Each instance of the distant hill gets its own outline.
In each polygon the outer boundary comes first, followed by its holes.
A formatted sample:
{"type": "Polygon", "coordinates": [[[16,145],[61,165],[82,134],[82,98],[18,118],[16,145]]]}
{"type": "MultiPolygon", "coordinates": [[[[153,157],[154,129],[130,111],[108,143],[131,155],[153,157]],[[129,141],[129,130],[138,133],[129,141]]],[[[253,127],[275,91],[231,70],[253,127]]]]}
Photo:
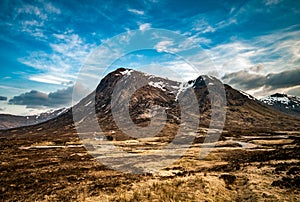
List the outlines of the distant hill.
{"type": "Polygon", "coordinates": [[[280,111],[288,114],[300,116],[300,98],[296,96],[287,95],[287,94],[276,93],[276,94],[271,95],[260,100],[263,102],[280,111]]]}
{"type": "Polygon", "coordinates": [[[4,129],[15,128],[23,126],[33,125],[44,122],[48,120],[52,119],[65,112],[66,110],[65,108],[61,108],[63,109],[54,110],[36,115],[26,116],[21,116],[6,114],[0,114],[0,130],[4,129]]]}

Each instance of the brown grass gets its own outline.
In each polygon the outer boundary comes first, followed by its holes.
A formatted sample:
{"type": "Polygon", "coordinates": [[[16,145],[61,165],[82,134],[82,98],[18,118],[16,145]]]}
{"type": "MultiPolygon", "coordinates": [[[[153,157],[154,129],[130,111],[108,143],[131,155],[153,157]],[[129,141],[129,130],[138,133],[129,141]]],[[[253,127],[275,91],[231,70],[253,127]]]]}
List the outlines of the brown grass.
{"type": "Polygon", "coordinates": [[[121,202],[154,201],[178,202],[181,201],[231,201],[234,197],[233,192],[228,190],[224,182],[215,176],[205,177],[202,175],[193,175],[195,176],[181,177],[177,177],[173,179],[169,179],[163,180],[155,179],[137,183],[128,189],[124,188],[120,188],[119,190],[112,194],[103,194],[99,196],[95,197],[86,198],[85,201],[117,201],[121,202]]]}

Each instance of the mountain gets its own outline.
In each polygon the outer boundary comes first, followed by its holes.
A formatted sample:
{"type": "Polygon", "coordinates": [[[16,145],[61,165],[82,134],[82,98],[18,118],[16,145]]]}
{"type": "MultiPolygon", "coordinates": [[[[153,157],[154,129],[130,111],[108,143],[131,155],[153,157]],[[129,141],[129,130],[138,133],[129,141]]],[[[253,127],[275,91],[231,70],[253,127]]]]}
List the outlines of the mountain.
{"type": "MultiPolygon", "coordinates": [[[[123,68],[119,68],[103,78],[95,90],[89,95],[83,99],[75,106],[56,117],[45,122],[32,126],[24,127],[14,130],[13,136],[26,137],[26,141],[39,137],[46,141],[55,137],[57,141],[64,142],[77,140],[79,133],[82,139],[85,134],[97,138],[97,133],[101,131],[107,138],[118,140],[135,139],[136,137],[131,135],[135,126],[141,128],[145,126],[152,126],[152,130],[157,127],[157,137],[165,137],[165,141],[170,141],[176,134],[184,117],[198,117],[200,128],[207,128],[211,123],[211,116],[220,116],[220,120],[226,115],[225,125],[222,136],[243,135],[256,135],[257,133],[272,134],[282,131],[299,131],[299,127],[300,119],[280,112],[254,98],[235,89],[228,85],[224,85],[226,100],[221,96],[212,96],[215,92],[209,92],[209,88],[220,85],[222,83],[215,78],[210,76],[200,76],[196,79],[186,83],[182,83],[150,75],[137,71],[123,68]],[[211,105],[213,103],[218,107],[219,103],[225,103],[226,114],[222,114],[221,110],[219,114],[212,114],[211,105]],[[195,104],[185,103],[185,107],[183,111],[181,104],[190,101],[185,99],[190,93],[194,93],[196,97],[197,108],[192,108],[195,104]],[[167,122],[163,128],[159,128],[159,124],[162,120],[167,122]],[[123,124],[121,130],[117,125],[116,121],[123,124]],[[27,133],[31,131],[30,138],[27,133]],[[166,112],[164,117],[162,111],[166,112]],[[140,87],[135,91],[135,87],[140,87]],[[114,114],[111,111],[116,110],[114,114]],[[116,91],[119,87],[120,91],[116,91]]],[[[8,131],[3,131],[0,136],[13,134],[8,131]]],[[[217,128],[223,123],[217,123],[213,126],[217,128]]],[[[146,131],[140,136],[147,136],[147,131],[146,131]]]]}
{"type": "MultiPolygon", "coordinates": [[[[160,135],[168,133],[180,123],[180,105],[177,98],[181,96],[184,97],[188,89],[193,90],[196,95],[199,107],[200,115],[200,126],[207,128],[211,121],[211,96],[214,92],[209,90],[208,86],[220,86],[221,82],[213,77],[203,75],[194,80],[185,83],[181,83],[142,73],[137,71],[126,69],[118,69],[105,77],[98,86],[95,92],[95,108],[102,130],[107,132],[116,131],[112,136],[117,139],[123,136],[122,131],[118,130],[111,112],[111,103],[113,91],[116,87],[117,82],[128,77],[130,80],[124,88],[124,92],[119,92],[117,105],[119,105],[124,102],[124,95],[140,83],[146,84],[134,93],[131,98],[129,106],[130,117],[136,124],[145,125],[149,124],[150,117],[147,117],[147,110],[157,105],[165,107],[168,119],[166,128],[163,129],[160,135]]],[[[234,89],[228,85],[224,85],[226,100],[226,112],[225,133],[232,130],[249,131],[253,131],[262,130],[266,131],[275,130],[280,130],[284,128],[293,130],[298,124],[290,117],[273,109],[250,96],[234,89]]],[[[89,103],[92,98],[88,97],[81,102],[77,107],[88,111],[87,107],[80,107],[89,103]]],[[[123,120],[126,126],[127,117],[123,120]]],[[[222,97],[220,99],[222,103],[222,97]]],[[[190,115],[194,115],[192,112],[190,115]]]]}
{"type": "Polygon", "coordinates": [[[300,98],[296,96],[292,96],[285,94],[277,93],[272,95],[271,95],[260,100],[261,101],[280,111],[288,114],[300,116],[300,98]]]}
{"type": "Polygon", "coordinates": [[[65,112],[66,110],[65,108],[61,108],[63,109],[53,110],[36,115],[26,116],[21,116],[6,114],[0,114],[0,130],[12,128],[15,128],[23,126],[27,126],[36,124],[41,123],[54,118],[65,112]]]}

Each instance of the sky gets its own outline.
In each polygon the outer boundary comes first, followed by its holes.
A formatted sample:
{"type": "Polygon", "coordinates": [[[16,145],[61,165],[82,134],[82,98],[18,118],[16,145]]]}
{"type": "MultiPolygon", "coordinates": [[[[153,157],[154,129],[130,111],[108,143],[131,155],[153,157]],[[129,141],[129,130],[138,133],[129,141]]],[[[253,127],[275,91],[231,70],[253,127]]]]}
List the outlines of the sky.
{"type": "MultiPolygon", "coordinates": [[[[78,92],[91,90],[77,82],[81,69],[86,66],[95,51],[103,57],[108,57],[106,51],[99,51],[99,46],[117,39],[126,41],[128,37],[135,31],[146,33],[150,30],[161,29],[173,32],[192,42],[192,44],[201,47],[201,56],[205,56],[215,68],[210,73],[235,88],[260,98],[277,92],[300,96],[300,1],[290,0],[249,0],[227,1],[221,0],[199,1],[191,0],[177,1],[173,0],[165,1],[153,0],[111,1],[107,0],[83,1],[46,1],[42,0],[32,1],[10,0],[1,0],[0,5],[0,113],[8,113],[22,115],[34,114],[51,109],[70,106],[72,102],[72,93],[75,88],[78,92]]],[[[114,63],[107,69],[110,71],[119,67],[141,68],[168,78],[174,72],[184,75],[189,65],[187,61],[177,56],[178,48],[174,48],[174,42],[178,43],[180,48],[191,45],[179,40],[171,40],[166,37],[158,37],[159,41],[148,50],[136,51],[115,59],[114,63]],[[164,53],[167,48],[171,48],[171,52],[164,53]]],[[[204,64],[200,56],[195,53],[189,52],[190,56],[187,60],[198,57],[198,67],[204,64]]],[[[104,72],[94,72],[93,76],[100,80],[104,72]]],[[[189,73],[186,78],[198,77],[193,73],[189,73]]],[[[142,39],[135,42],[141,45],[142,39]]]]}

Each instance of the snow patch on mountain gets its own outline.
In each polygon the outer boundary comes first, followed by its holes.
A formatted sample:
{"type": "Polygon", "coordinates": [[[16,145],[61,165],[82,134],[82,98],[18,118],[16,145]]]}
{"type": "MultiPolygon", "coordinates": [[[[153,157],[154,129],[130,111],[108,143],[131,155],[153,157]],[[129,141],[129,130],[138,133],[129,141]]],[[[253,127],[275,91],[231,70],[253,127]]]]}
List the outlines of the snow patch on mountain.
{"type": "Polygon", "coordinates": [[[280,104],[289,106],[293,108],[295,108],[295,106],[300,106],[300,98],[295,96],[291,96],[286,94],[281,94],[277,93],[277,94],[272,95],[265,98],[261,99],[261,101],[269,105],[271,105],[280,104]]]}
{"type": "Polygon", "coordinates": [[[269,96],[261,100],[265,103],[269,105],[274,105],[274,104],[279,102],[279,103],[287,105],[290,103],[290,99],[287,97],[275,97],[269,96]]]}
{"type": "Polygon", "coordinates": [[[195,83],[195,80],[188,82],[184,82],[180,83],[180,85],[175,98],[175,101],[177,101],[180,94],[185,91],[189,88],[193,87],[195,83]]]}
{"type": "Polygon", "coordinates": [[[240,93],[246,96],[250,99],[255,100],[255,98],[249,94],[246,93],[242,91],[239,91],[240,93]]]}
{"type": "Polygon", "coordinates": [[[165,85],[162,81],[156,82],[151,81],[150,80],[149,85],[154,87],[159,88],[164,91],[167,89],[165,89],[165,85]]]}
{"type": "Polygon", "coordinates": [[[130,74],[134,71],[132,70],[127,69],[125,70],[121,72],[119,72],[123,75],[132,75],[130,74]]]}

